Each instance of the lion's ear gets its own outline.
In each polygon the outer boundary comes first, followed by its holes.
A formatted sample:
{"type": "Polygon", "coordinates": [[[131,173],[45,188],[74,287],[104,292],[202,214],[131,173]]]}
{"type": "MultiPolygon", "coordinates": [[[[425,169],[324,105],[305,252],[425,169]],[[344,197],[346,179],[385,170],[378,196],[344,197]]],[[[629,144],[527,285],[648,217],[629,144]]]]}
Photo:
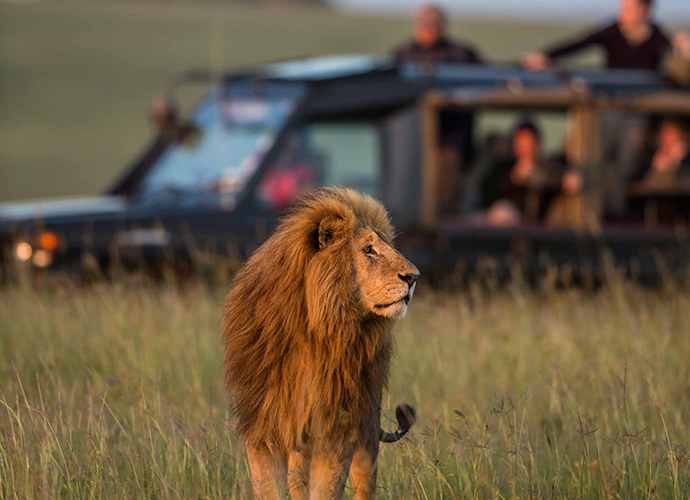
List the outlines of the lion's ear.
{"type": "Polygon", "coordinates": [[[330,215],[321,220],[318,230],[318,237],[319,251],[330,245],[344,236],[346,231],[346,223],[342,218],[334,215],[330,215]]]}

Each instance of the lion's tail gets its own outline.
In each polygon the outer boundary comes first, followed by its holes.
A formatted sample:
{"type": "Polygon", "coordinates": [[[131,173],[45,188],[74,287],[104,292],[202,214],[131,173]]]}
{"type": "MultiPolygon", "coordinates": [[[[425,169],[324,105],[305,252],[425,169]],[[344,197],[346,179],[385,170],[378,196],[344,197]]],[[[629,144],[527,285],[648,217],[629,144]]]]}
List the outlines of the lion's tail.
{"type": "Polygon", "coordinates": [[[396,442],[403,438],[414,424],[416,421],[416,413],[413,407],[405,403],[402,403],[397,406],[395,413],[396,419],[398,423],[398,428],[395,432],[391,433],[381,430],[380,435],[380,441],[386,443],[391,443],[396,442]]]}

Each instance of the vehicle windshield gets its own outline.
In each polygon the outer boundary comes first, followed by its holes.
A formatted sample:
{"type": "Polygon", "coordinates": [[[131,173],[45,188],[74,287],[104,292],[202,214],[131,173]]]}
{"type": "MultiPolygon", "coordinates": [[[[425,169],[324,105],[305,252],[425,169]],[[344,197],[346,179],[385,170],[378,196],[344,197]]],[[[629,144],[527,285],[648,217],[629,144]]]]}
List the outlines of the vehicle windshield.
{"type": "Polygon", "coordinates": [[[276,135],[294,107],[294,101],[289,99],[227,98],[214,94],[199,106],[186,126],[179,131],[174,143],[165,151],[143,180],[141,188],[143,192],[202,192],[215,191],[232,192],[242,187],[258,166],[262,157],[272,145],[276,135]]]}

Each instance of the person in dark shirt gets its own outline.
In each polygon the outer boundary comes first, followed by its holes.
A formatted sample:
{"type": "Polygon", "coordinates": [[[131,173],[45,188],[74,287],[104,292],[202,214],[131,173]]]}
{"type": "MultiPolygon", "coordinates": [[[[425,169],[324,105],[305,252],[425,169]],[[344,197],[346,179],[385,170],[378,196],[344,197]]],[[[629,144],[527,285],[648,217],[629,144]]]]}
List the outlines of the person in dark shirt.
{"type": "Polygon", "coordinates": [[[655,150],[642,155],[638,166],[631,176],[631,182],[639,182],[648,185],[661,188],[674,186],[679,179],[690,180],[690,139],[686,130],[680,122],[670,119],[664,121],[659,128],[656,139],[656,146],[655,150]]]}
{"type": "Polygon", "coordinates": [[[687,224],[690,209],[687,203],[687,189],[690,184],[690,136],[682,123],[673,119],[666,119],[661,123],[655,138],[655,144],[649,146],[639,155],[637,165],[626,185],[627,191],[626,220],[642,219],[653,224],[666,225],[673,225],[680,222],[687,224]]]}
{"type": "Polygon", "coordinates": [[[413,40],[397,48],[394,52],[395,61],[401,62],[420,63],[424,64],[453,63],[480,64],[482,60],[475,48],[468,44],[459,43],[448,38],[446,34],[446,16],[441,8],[432,4],[428,4],[419,8],[415,15],[413,31],[413,40]]]}
{"type": "Polygon", "coordinates": [[[512,199],[517,187],[535,186],[547,184],[553,182],[553,176],[550,168],[540,156],[540,133],[536,126],[530,122],[523,122],[516,127],[512,136],[512,154],[496,161],[481,185],[481,204],[483,208],[488,208],[499,199],[512,199]]]}
{"type": "Polygon", "coordinates": [[[660,70],[666,53],[675,46],[681,51],[687,34],[678,34],[672,43],[661,27],[652,22],[653,0],[620,0],[619,14],[616,21],[592,32],[580,39],[550,48],[543,53],[531,54],[524,57],[523,64],[526,68],[533,70],[542,70],[548,68],[552,61],[593,46],[598,46],[604,49],[606,56],[606,67],[614,69],[635,69],[660,70]]]}
{"type": "Polygon", "coordinates": [[[542,206],[533,206],[541,197],[549,191],[553,196],[561,191],[580,192],[582,181],[578,174],[571,172],[562,173],[550,162],[544,159],[540,151],[540,132],[536,125],[528,120],[517,125],[512,136],[512,150],[510,155],[496,159],[482,177],[478,190],[478,207],[486,211],[486,223],[496,226],[519,223],[526,216],[531,219],[537,219],[544,215],[547,203],[542,206]]]}
{"type": "MultiPolygon", "coordinates": [[[[482,64],[482,58],[474,47],[465,43],[460,43],[449,38],[446,33],[447,23],[446,15],[441,8],[433,4],[427,4],[420,7],[415,13],[413,25],[413,39],[394,50],[393,55],[396,62],[413,64],[423,72],[432,72],[436,64],[482,64]]],[[[474,118],[472,112],[444,111],[439,116],[441,170],[447,174],[442,178],[443,187],[441,195],[447,202],[448,207],[455,207],[454,198],[462,178],[463,172],[472,161],[473,149],[472,139],[474,118]]]]}
{"type": "MultiPolygon", "coordinates": [[[[616,22],[598,30],[581,40],[552,48],[546,52],[547,57],[552,60],[571,54],[593,45],[598,45],[605,48],[608,68],[625,69],[641,69],[658,70],[667,51],[671,46],[669,39],[659,26],[652,24],[648,25],[648,29],[642,32],[642,38],[637,40],[627,37],[621,30],[620,25],[616,22]]],[[[636,2],[640,0],[630,0],[636,2]]]]}

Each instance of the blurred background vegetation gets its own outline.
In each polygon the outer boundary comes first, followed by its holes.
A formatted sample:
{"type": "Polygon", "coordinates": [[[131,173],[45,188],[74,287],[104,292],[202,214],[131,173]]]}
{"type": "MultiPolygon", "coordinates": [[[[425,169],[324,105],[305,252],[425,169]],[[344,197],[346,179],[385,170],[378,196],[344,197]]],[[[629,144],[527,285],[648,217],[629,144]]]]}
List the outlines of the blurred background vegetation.
{"type": "MultiPolygon", "coordinates": [[[[231,69],[268,61],[327,54],[368,53],[383,55],[410,36],[409,14],[350,13],[315,5],[324,0],[246,2],[242,1],[80,1],[0,2],[0,200],[97,193],[103,189],[141,149],[149,136],[147,106],[177,72],[190,68],[231,69]]],[[[453,36],[474,41],[491,61],[515,61],[520,52],[538,49],[548,42],[579,30],[582,26],[574,24],[454,18],[449,29],[453,36]]],[[[582,62],[595,64],[597,56],[591,55],[582,62]]]]}

